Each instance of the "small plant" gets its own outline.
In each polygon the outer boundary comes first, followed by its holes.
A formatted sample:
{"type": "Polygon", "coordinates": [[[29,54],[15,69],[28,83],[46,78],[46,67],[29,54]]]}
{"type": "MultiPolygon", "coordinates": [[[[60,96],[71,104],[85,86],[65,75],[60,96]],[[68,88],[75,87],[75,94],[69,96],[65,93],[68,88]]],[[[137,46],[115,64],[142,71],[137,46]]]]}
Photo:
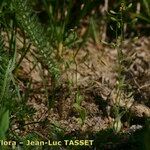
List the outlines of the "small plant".
{"type": "Polygon", "coordinates": [[[79,123],[82,125],[84,123],[86,116],[86,112],[85,108],[81,106],[81,102],[83,101],[83,98],[79,91],[76,93],[76,97],[75,102],[73,105],[73,106],[75,109],[79,114],[80,118],[78,118],[79,123]]]}
{"type": "Polygon", "coordinates": [[[57,78],[59,73],[58,73],[59,71],[57,67],[56,62],[54,62],[54,60],[51,55],[53,51],[53,49],[50,44],[49,41],[49,40],[45,33],[44,35],[44,30],[38,21],[37,17],[33,15],[32,9],[30,7],[27,2],[28,1],[24,1],[14,0],[13,5],[13,11],[14,9],[16,19],[20,28],[24,30],[29,37],[30,39],[38,49],[38,51],[36,51],[41,57],[38,61],[42,62],[42,64],[47,66],[49,71],[53,78],[57,78]]]}
{"type": "Polygon", "coordinates": [[[114,109],[115,119],[113,129],[114,127],[115,132],[119,132],[120,131],[122,126],[121,119],[125,112],[126,111],[122,111],[121,107],[120,109],[121,101],[125,101],[125,100],[127,97],[125,93],[125,89],[127,86],[125,79],[125,72],[127,65],[126,67],[125,63],[124,63],[127,59],[123,53],[123,49],[124,33],[124,20],[123,15],[131,8],[132,4],[130,4],[126,7],[125,3],[123,2],[122,1],[119,12],[116,12],[112,10],[110,10],[110,19],[116,23],[116,25],[115,30],[112,26],[111,28],[114,32],[116,36],[116,43],[112,43],[112,45],[117,51],[117,79],[115,88],[116,92],[114,100],[114,109]]]}

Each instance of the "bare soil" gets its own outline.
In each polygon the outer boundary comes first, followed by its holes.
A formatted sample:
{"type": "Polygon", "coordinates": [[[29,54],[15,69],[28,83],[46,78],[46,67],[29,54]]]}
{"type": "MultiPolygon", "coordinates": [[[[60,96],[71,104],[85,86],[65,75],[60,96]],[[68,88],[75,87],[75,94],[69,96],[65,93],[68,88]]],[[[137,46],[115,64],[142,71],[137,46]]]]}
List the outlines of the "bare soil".
{"type": "MultiPolygon", "coordinates": [[[[22,63],[18,75],[20,78],[19,82],[21,91],[23,92],[28,88],[25,81],[31,80],[32,82],[30,91],[32,91],[27,102],[29,106],[34,108],[37,112],[31,117],[27,117],[25,121],[26,125],[23,130],[19,129],[19,125],[15,123],[13,127],[14,129],[18,127],[17,133],[23,135],[31,132],[35,132],[47,139],[49,132],[51,129],[50,125],[55,126],[63,130],[65,134],[81,133],[95,133],[107,129],[112,126],[114,120],[113,109],[114,102],[116,92],[115,87],[117,79],[117,51],[110,46],[101,44],[97,45],[90,40],[78,53],[76,57],[76,64],[72,61],[75,50],[69,49],[64,49],[62,56],[63,63],[60,65],[63,71],[57,85],[55,92],[51,87],[51,80],[46,75],[46,70],[45,73],[46,84],[43,80],[42,71],[39,66],[34,67],[33,63],[34,61],[30,53],[27,56],[22,63]],[[79,113],[74,109],[73,105],[75,101],[75,95],[78,89],[83,98],[81,105],[86,111],[86,117],[84,123],[80,125],[79,118],[79,113]],[[47,106],[51,100],[53,94],[54,101],[51,103],[52,109],[47,106]],[[45,95],[45,86],[48,86],[48,95],[50,96],[45,95]],[[65,67],[68,62],[68,68],[65,67]],[[32,124],[30,122],[38,122],[32,124]],[[43,124],[39,123],[43,121],[43,124]]],[[[129,124],[125,114],[122,121],[123,123],[122,132],[130,132],[134,126],[136,127],[143,124],[140,120],[145,117],[150,117],[150,60],[150,37],[142,37],[136,40],[128,39],[124,41],[123,52],[126,57],[126,68],[125,73],[126,83],[132,88],[125,91],[133,95],[121,101],[120,106],[123,109],[127,109],[127,112],[132,114],[134,119],[129,124]]]]}

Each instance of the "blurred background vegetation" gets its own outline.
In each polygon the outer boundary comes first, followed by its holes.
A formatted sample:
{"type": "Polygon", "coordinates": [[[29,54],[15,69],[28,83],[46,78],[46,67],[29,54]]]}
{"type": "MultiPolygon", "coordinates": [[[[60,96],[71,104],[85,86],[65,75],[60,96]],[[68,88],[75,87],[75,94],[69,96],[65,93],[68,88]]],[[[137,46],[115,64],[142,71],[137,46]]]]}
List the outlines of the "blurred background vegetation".
{"type": "MultiPolygon", "coordinates": [[[[65,33],[70,31],[68,30],[73,29],[77,27],[81,27],[82,25],[89,24],[93,21],[95,25],[98,30],[103,29],[106,25],[108,30],[104,31],[100,31],[102,37],[103,32],[105,32],[107,38],[109,38],[113,36],[109,26],[111,24],[112,26],[112,22],[108,17],[108,12],[111,10],[118,11],[121,3],[125,3],[126,7],[127,6],[131,3],[132,3],[132,7],[128,13],[124,14],[124,19],[125,23],[128,23],[125,30],[127,31],[125,36],[134,35],[147,35],[149,34],[150,12],[150,1],[148,0],[143,0],[139,1],[131,0],[127,1],[123,0],[101,0],[103,1],[95,0],[56,0],[58,1],[52,0],[34,0],[29,2],[32,4],[32,5],[35,12],[39,17],[40,22],[49,28],[53,27],[54,28],[62,28],[62,26],[65,33]],[[92,20],[89,19],[92,18],[92,20]]],[[[64,37],[65,39],[65,34],[64,37]]]]}

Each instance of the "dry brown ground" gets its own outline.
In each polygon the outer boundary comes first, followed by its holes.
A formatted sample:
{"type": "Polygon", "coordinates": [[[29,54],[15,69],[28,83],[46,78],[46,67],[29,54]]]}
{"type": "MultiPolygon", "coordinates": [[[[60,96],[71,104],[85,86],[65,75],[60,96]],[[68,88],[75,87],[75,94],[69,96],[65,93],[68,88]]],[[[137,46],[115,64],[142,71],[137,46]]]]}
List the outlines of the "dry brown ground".
{"type": "MultiPolygon", "coordinates": [[[[66,134],[74,132],[74,131],[78,132],[95,132],[110,127],[112,124],[114,119],[111,113],[115,97],[115,92],[116,76],[117,54],[116,50],[107,45],[101,45],[97,46],[92,42],[89,41],[83,49],[78,52],[76,59],[77,65],[74,63],[69,63],[71,62],[74,51],[75,50],[65,49],[64,54],[62,58],[64,62],[61,66],[64,70],[64,64],[68,62],[69,66],[62,74],[60,80],[58,81],[59,85],[55,93],[55,102],[52,108],[48,109],[48,102],[47,98],[44,93],[44,85],[42,75],[42,71],[37,66],[31,71],[34,61],[32,57],[28,54],[26,59],[23,60],[19,74],[20,79],[19,83],[22,91],[25,91],[27,87],[24,81],[27,80],[32,79],[32,91],[28,100],[28,105],[32,106],[37,111],[32,118],[27,118],[26,123],[34,122],[40,122],[46,120],[49,122],[42,126],[39,124],[26,125],[25,130],[21,131],[22,136],[23,135],[30,132],[35,132],[46,138],[50,130],[49,125],[52,124],[64,129],[66,134]],[[81,105],[85,108],[86,112],[86,118],[82,126],[78,121],[79,115],[72,106],[75,100],[75,94],[78,88],[82,96],[84,100],[83,100],[81,105]],[[72,84],[68,85],[68,81],[72,82],[72,84]]],[[[146,116],[150,116],[150,104],[149,100],[150,96],[150,44],[150,37],[142,37],[135,41],[131,40],[125,40],[124,42],[123,51],[127,57],[131,62],[126,71],[126,78],[127,84],[131,85],[133,92],[133,96],[129,98],[124,101],[121,101],[120,106],[129,109],[134,116],[142,118],[146,116]]],[[[130,127],[124,122],[123,130],[130,127]]],[[[45,77],[47,80],[47,86],[50,87],[50,81],[45,77]]],[[[48,91],[51,96],[52,91],[49,87],[48,91]]],[[[15,124],[12,128],[16,128],[19,125],[15,124]]],[[[16,132],[20,132],[20,130],[16,130],[16,132]]]]}

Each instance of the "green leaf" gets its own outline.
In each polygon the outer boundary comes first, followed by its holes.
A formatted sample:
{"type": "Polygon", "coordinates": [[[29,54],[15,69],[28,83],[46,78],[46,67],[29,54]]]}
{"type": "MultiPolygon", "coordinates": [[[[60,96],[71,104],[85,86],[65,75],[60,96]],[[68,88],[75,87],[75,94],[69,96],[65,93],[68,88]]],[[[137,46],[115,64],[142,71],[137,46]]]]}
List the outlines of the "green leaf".
{"type": "Polygon", "coordinates": [[[110,13],[113,14],[117,14],[115,11],[111,10],[110,9],[110,13]]]}
{"type": "Polygon", "coordinates": [[[120,22],[117,22],[117,27],[120,28],[121,28],[121,26],[120,22]]]}
{"type": "Polygon", "coordinates": [[[82,108],[79,104],[75,103],[74,102],[73,106],[76,110],[76,111],[80,112],[82,108]]]}
{"type": "Polygon", "coordinates": [[[0,121],[0,139],[3,139],[5,137],[5,133],[6,133],[9,127],[9,110],[5,110],[3,109],[1,110],[0,121]]]}
{"type": "Polygon", "coordinates": [[[83,99],[83,98],[79,91],[78,91],[76,95],[76,103],[79,105],[81,105],[81,103],[83,99]]]}
{"type": "Polygon", "coordinates": [[[146,0],[143,0],[144,5],[146,9],[147,14],[150,18],[150,1],[146,0]]]}
{"type": "Polygon", "coordinates": [[[79,124],[83,124],[83,120],[81,118],[77,118],[77,120],[79,124]]]}
{"type": "Polygon", "coordinates": [[[82,121],[83,123],[86,117],[86,112],[85,108],[84,108],[76,103],[74,103],[73,106],[79,114],[81,119],[82,119],[82,121]]]}
{"type": "Polygon", "coordinates": [[[10,60],[7,67],[3,81],[3,84],[1,88],[2,88],[0,92],[0,98],[1,96],[0,101],[0,103],[3,99],[3,97],[4,97],[6,92],[8,88],[8,84],[10,79],[10,69],[12,61],[10,60]]]}
{"type": "Polygon", "coordinates": [[[118,22],[118,20],[116,18],[112,17],[111,16],[111,20],[114,21],[118,22]]]}
{"type": "Polygon", "coordinates": [[[122,123],[120,117],[117,117],[114,123],[113,128],[116,133],[120,132],[122,125],[122,123]]]}
{"type": "Polygon", "coordinates": [[[110,29],[113,31],[115,31],[113,27],[110,25],[110,29]]]}
{"type": "Polygon", "coordinates": [[[148,22],[149,24],[150,22],[150,18],[146,17],[145,16],[141,14],[137,14],[137,17],[143,20],[148,22]]]}
{"type": "Polygon", "coordinates": [[[127,9],[130,9],[132,7],[132,3],[130,3],[127,7],[127,9]]]}
{"type": "Polygon", "coordinates": [[[137,23],[138,19],[136,18],[135,18],[130,22],[133,24],[137,23]]]}
{"type": "Polygon", "coordinates": [[[81,111],[80,112],[81,119],[84,121],[86,117],[86,110],[82,107],[81,111]]]}

